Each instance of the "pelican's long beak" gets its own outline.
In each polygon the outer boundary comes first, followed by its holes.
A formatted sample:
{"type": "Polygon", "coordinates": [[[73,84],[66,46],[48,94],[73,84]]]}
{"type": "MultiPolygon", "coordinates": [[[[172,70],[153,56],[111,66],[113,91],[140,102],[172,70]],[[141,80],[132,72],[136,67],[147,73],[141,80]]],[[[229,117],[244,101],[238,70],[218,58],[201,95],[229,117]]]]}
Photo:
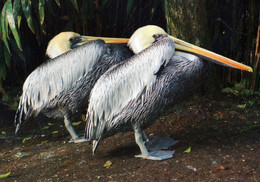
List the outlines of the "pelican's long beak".
{"type": "Polygon", "coordinates": [[[223,65],[229,67],[235,68],[251,72],[253,72],[253,70],[251,67],[235,61],[231,59],[225,57],[210,51],[199,47],[176,38],[172,36],[168,36],[174,41],[175,45],[175,47],[176,49],[190,53],[196,54],[198,56],[203,58],[204,59],[208,60],[217,64],[223,65]]]}
{"type": "MultiPolygon", "coordinates": [[[[251,67],[235,61],[226,57],[220,55],[205,49],[199,47],[179,39],[169,35],[170,38],[174,41],[176,49],[179,50],[194,54],[202,58],[221,65],[225,66],[239,69],[251,72],[253,72],[253,70],[251,67]]],[[[130,41],[129,40],[128,38],[112,38],[104,37],[86,36],[82,36],[82,42],[87,42],[98,39],[102,39],[103,40],[107,43],[117,43],[126,44],[130,41]]]]}
{"type": "Polygon", "coordinates": [[[114,43],[123,44],[127,44],[129,41],[129,39],[125,38],[113,38],[103,37],[87,36],[82,36],[82,41],[83,41],[87,42],[95,40],[100,39],[104,40],[106,43],[114,43]]]}

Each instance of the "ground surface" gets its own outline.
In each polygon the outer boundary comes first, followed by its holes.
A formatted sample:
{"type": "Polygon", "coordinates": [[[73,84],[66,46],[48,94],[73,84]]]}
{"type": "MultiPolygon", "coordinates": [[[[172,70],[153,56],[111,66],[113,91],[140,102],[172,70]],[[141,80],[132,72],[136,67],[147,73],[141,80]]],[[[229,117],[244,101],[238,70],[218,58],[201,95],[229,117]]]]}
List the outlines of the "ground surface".
{"type": "MultiPolygon", "coordinates": [[[[16,138],[13,133],[15,128],[12,125],[14,113],[3,107],[1,109],[0,132],[0,174],[11,172],[10,176],[0,180],[1,181],[93,181],[202,181],[206,182],[221,181],[251,181],[255,182],[260,181],[260,98],[242,99],[238,97],[231,97],[225,96],[221,99],[214,99],[207,97],[197,97],[188,102],[173,108],[169,108],[165,114],[158,119],[155,124],[146,130],[146,134],[151,138],[155,136],[164,136],[168,135],[179,141],[172,149],[177,150],[173,158],[165,161],[152,161],[135,158],[134,155],[139,154],[139,149],[135,143],[133,133],[119,134],[102,141],[95,155],[91,155],[91,145],[87,143],[76,144],[72,143],[68,143],[68,135],[61,123],[52,123],[48,121],[40,125],[31,123],[26,124],[21,133],[16,138]],[[191,147],[191,153],[182,153],[190,147],[191,147]],[[109,161],[112,163],[107,168],[103,166],[109,161]]],[[[83,131],[84,127],[84,123],[77,126],[77,129],[83,131]]]]}

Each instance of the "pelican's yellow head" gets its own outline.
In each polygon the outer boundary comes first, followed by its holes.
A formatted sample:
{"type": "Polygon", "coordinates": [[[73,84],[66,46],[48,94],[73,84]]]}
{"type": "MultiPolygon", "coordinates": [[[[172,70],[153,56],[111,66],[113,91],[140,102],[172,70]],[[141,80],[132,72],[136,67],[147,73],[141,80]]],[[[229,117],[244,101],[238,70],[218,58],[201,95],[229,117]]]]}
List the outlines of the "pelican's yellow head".
{"type": "Polygon", "coordinates": [[[143,27],[142,27],[136,30],[131,37],[129,41],[128,45],[132,51],[136,54],[148,47],[152,45],[152,44],[155,40],[154,35],[158,34],[165,35],[167,34],[163,29],[157,26],[153,25],[148,25],[143,27]]]}
{"type": "MultiPolygon", "coordinates": [[[[169,35],[169,39],[170,38],[174,41],[175,45],[175,49],[178,50],[198,55],[198,56],[215,63],[229,67],[245,70],[251,72],[253,71],[252,68],[246,65],[242,64],[230,59],[207,50],[191,44],[179,39],[169,35]]],[[[150,46],[155,40],[154,35],[163,35],[167,34],[163,29],[157,26],[153,25],[147,25],[136,30],[130,39],[128,45],[132,50],[135,54],[150,46]]]]}
{"type": "Polygon", "coordinates": [[[51,59],[56,57],[72,49],[73,48],[74,48],[81,44],[80,43],[84,42],[81,35],[77,33],[73,32],[61,32],[52,39],[48,44],[46,52],[46,56],[47,54],[51,59]]]}

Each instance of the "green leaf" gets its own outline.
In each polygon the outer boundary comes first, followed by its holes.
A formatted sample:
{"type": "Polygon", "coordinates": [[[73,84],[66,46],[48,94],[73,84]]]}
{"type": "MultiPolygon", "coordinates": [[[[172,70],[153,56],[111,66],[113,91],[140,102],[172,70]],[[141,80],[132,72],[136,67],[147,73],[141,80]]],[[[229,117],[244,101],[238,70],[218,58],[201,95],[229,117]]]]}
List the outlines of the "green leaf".
{"type": "Polygon", "coordinates": [[[242,95],[247,96],[248,96],[253,94],[253,91],[247,89],[243,89],[241,92],[242,95]]]}
{"type": "Polygon", "coordinates": [[[52,134],[56,134],[60,131],[53,131],[52,134]]]}
{"type": "Polygon", "coordinates": [[[54,124],[49,122],[48,125],[51,126],[54,124]]]}
{"type": "Polygon", "coordinates": [[[190,153],[191,151],[191,147],[190,147],[183,152],[184,153],[190,153]]]}
{"type": "Polygon", "coordinates": [[[73,122],[72,125],[75,126],[76,126],[82,123],[81,121],[77,122],[73,122]]]}
{"type": "Polygon", "coordinates": [[[8,172],[8,173],[0,175],[0,178],[8,178],[6,177],[10,176],[11,172],[8,172]]]}
{"type": "Polygon", "coordinates": [[[49,126],[44,126],[42,129],[44,130],[49,128],[49,126]]]}
{"type": "Polygon", "coordinates": [[[27,137],[23,139],[22,142],[23,143],[27,142],[26,141],[31,139],[33,137],[27,137]]]}
{"type": "Polygon", "coordinates": [[[15,21],[17,21],[17,17],[19,14],[21,5],[20,1],[21,2],[20,0],[14,0],[13,5],[13,14],[15,21]]]}
{"type": "Polygon", "coordinates": [[[77,11],[79,10],[77,2],[77,0],[70,0],[70,1],[73,5],[77,11]]]}
{"type": "Polygon", "coordinates": [[[4,6],[5,6],[5,21],[4,22],[5,26],[4,26],[6,33],[7,31],[6,36],[9,40],[10,39],[9,37],[9,33],[8,29],[9,31],[8,26],[8,21],[6,16],[7,16],[6,10],[7,12],[7,7],[8,3],[6,2],[4,6]]]}
{"type": "Polygon", "coordinates": [[[127,15],[129,15],[131,9],[133,4],[133,0],[128,0],[127,5],[127,10],[126,8],[127,12],[127,15]]]}
{"type": "Polygon", "coordinates": [[[43,25],[45,16],[44,17],[44,12],[45,0],[39,0],[39,11],[40,21],[41,27],[43,25]]]}
{"type": "Polygon", "coordinates": [[[5,45],[9,52],[10,52],[9,45],[7,40],[8,34],[8,24],[6,16],[6,7],[7,3],[5,3],[2,9],[1,16],[1,25],[2,35],[2,39],[5,45]],[[7,21],[7,25],[6,23],[7,21]]]}
{"type": "Polygon", "coordinates": [[[10,28],[17,44],[20,50],[22,50],[20,39],[20,38],[17,31],[14,18],[12,10],[13,10],[12,4],[11,0],[9,0],[5,3],[7,4],[6,7],[6,15],[9,25],[10,28]]]}
{"type": "Polygon", "coordinates": [[[31,1],[29,0],[21,0],[22,8],[27,21],[27,23],[32,32],[35,33],[35,31],[32,19],[31,10],[31,1]]]}
{"type": "Polygon", "coordinates": [[[229,87],[222,89],[222,93],[233,93],[233,89],[229,87]]]}
{"type": "Polygon", "coordinates": [[[237,108],[244,109],[245,108],[247,104],[239,104],[241,105],[236,105],[237,108]]]}
{"type": "Polygon", "coordinates": [[[21,19],[22,19],[21,16],[18,15],[17,18],[17,23],[18,29],[20,29],[21,19]]]}
{"type": "Polygon", "coordinates": [[[55,0],[56,3],[59,7],[60,5],[60,0],[55,0]]]}

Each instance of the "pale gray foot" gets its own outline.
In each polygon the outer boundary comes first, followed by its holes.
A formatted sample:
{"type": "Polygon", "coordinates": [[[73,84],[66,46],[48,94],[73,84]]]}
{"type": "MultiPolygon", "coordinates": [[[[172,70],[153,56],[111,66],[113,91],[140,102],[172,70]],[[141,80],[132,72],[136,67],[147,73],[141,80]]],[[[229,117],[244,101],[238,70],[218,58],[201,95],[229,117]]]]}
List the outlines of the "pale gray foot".
{"type": "Polygon", "coordinates": [[[174,140],[170,137],[169,136],[161,137],[156,137],[158,136],[154,137],[151,141],[150,139],[146,144],[147,149],[148,151],[152,151],[164,149],[167,149],[176,144],[179,141],[174,140]]]}
{"type": "Polygon", "coordinates": [[[136,157],[140,157],[145,159],[156,160],[163,160],[167,159],[172,158],[174,151],[157,151],[149,152],[144,144],[142,133],[142,132],[137,129],[135,129],[135,140],[139,147],[141,151],[141,154],[139,155],[134,156],[136,157]]]}
{"type": "Polygon", "coordinates": [[[72,139],[70,139],[69,143],[81,143],[90,141],[86,139],[85,140],[85,136],[81,136],[83,137],[78,137],[75,139],[70,138],[72,139]]]}
{"type": "Polygon", "coordinates": [[[170,151],[172,150],[154,150],[156,151],[149,152],[149,156],[148,158],[144,157],[143,156],[142,154],[136,155],[134,156],[137,157],[153,160],[164,160],[172,158],[174,153],[176,152],[174,150],[170,151]]]}

